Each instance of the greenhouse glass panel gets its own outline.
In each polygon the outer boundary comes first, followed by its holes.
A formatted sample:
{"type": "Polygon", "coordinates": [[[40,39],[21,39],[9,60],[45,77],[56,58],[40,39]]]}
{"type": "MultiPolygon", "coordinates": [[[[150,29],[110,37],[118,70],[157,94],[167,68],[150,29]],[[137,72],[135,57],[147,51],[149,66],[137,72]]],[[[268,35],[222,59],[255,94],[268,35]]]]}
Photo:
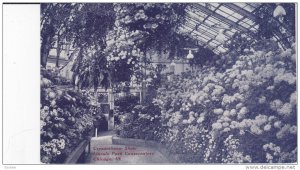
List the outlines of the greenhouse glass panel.
{"type": "Polygon", "coordinates": [[[210,16],[208,20],[214,23],[219,23],[220,21],[220,19],[216,18],[213,16],[211,16],[211,18],[210,16]]]}
{"type": "Polygon", "coordinates": [[[201,3],[202,6],[207,7],[205,8],[212,10],[213,11],[221,4],[217,3],[201,3]]]}
{"type": "Polygon", "coordinates": [[[212,6],[217,7],[221,4],[218,3],[206,3],[212,6]]]}
{"type": "Polygon", "coordinates": [[[210,40],[211,38],[203,34],[199,35],[198,33],[199,37],[204,38],[202,39],[206,42],[210,40]]]}
{"type": "Polygon", "coordinates": [[[229,31],[225,32],[231,36],[234,34],[233,32],[229,31]]]}
{"type": "Polygon", "coordinates": [[[249,28],[250,26],[250,25],[244,22],[240,23],[240,25],[242,25],[244,27],[249,28]]]}
{"type": "Polygon", "coordinates": [[[233,22],[237,22],[238,20],[238,19],[232,16],[230,16],[227,18],[233,21],[233,22]]]}
{"type": "Polygon", "coordinates": [[[213,40],[212,43],[214,43],[218,45],[222,44],[218,42],[219,41],[213,40]]]}
{"type": "Polygon", "coordinates": [[[196,11],[194,13],[200,17],[204,18],[208,16],[207,14],[202,12],[198,10],[194,10],[196,11]]]}
{"type": "Polygon", "coordinates": [[[216,9],[216,13],[217,13],[227,18],[229,15],[230,17],[230,14],[223,12],[224,11],[218,9],[217,11],[216,9]]]}
{"type": "Polygon", "coordinates": [[[220,46],[217,47],[218,51],[220,51],[221,53],[225,53],[227,50],[220,46]]]}
{"type": "Polygon", "coordinates": [[[242,8],[248,11],[251,12],[254,10],[255,10],[255,8],[249,5],[247,5],[242,8]]]}
{"type": "MultiPolygon", "coordinates": [[[[234,13],[235,12],[226,7],[222,6],[221,6],[218,11],[222,12],[223,13],[227,13],[225,14],[230,15],[234,13]]],[[[225,16],[225,15],[224,14],[224,16],[225,16]]]]}
{"type": "Polygon", "coordinates": [[[256,8],[262,5],[260,4],[262,3],[245,3],[248,5],[253,6],[251,7],[256,8]]]}
{"type": "Polygon", "coordinates": [[[215,24],[215,23],[211,21],[208,19],[204,22],[211,26],[215,24]]]}
{"type": "Polygon", "coordinates": [[[246,6],[248,4],[240,2],[238,3],[236,3],[234,4],[242,8],[246,6]]]}
{"type": "Polygon", "coordinates": [[[220,54],[220,51],[216,50],[218,49],[213,49],[213,50],[216,54],[220,54]]]}
{"type": "Polygon", "coordinates": [[[206,29],[206,31],[210,34],[214,35],[214,36],[218,34],[218,32],[213,30],[214,29],[206,29]]]}
{"type": "Polygon", "coordinates": [[[196,13],[189,12],[188,14],[192,17],[190,18],[195,18],[195,19],[203,21],[203,19],[205,18],[200,15],[194,14],[196,13]]]}
{"type": "Polygon", "coordinates": [[[211,42],[208,44],[214,48],[218,45],[216,44],[211,42]]]}
{"type": "Polygon", "coordinates": [[[243,16],[237,13],[235,13],[231,15],[238,19],[242,19],[243,17],[243,16]]]}

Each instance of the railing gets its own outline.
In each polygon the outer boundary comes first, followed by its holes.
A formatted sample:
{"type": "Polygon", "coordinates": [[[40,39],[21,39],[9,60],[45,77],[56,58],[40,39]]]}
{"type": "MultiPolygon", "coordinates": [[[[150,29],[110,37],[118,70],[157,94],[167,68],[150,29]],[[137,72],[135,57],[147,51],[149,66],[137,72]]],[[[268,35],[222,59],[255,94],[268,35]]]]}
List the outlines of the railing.
{"type": "MultiPolygon", "coordinates": [[[[66,159],[64,163],[67,164],[68,164],[85,163],[86,155],[90,153],[90,144],[91,138],[92,137],[89,137],[80,143],[74,150],[66,159]]],[[[94,133],[94,130],[90,132],[90,136],[94,133]]]]}

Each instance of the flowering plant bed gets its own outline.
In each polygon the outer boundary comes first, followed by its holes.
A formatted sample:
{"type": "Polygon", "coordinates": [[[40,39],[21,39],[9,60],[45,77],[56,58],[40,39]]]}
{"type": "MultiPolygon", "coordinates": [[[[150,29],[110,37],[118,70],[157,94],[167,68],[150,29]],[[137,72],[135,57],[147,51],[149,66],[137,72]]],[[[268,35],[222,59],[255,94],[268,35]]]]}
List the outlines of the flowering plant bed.
{"type": "Polygon", "coordinates": [[[54,85],[51,80],[43,77],[42,78],[44,81],[49,82],[46,86],[45,83],[41,88],[41,161],[44,163],[63,163],[66,158],[79,143],[88,138],[93,127],[94,116],[93,115],[93,108],[89,104],[89,100],[84,94],[79,91],[75,91],[67,88],[54,85]]]}
{"type": "Polygon", "coordinates": [[[164,85],[158,89],[157,96],[153,101],[154,105],[151,110],[158,106],[157,113],[144,111],[142,106],[133,109],[133,113],[125,116],[121,123],[122,128],[120,136],[124,137],[145,138],[145,134],[152,133],[146,137],[164,143],[174,154],[185,155],[180,158],[182,162],[199,163],[243,163],[252,162],[257,163],[296,162],[297,148],[297,134],[296,109],[297,101],[296,84],[295,49],[279,50],[272,42],[268,42],[264,47],[253,47],[257,50],[247,54],[232,56],[237,61],[226,64],[226,57],[216,61],[216,67],[204,67],[196,72],[175,76],[172,82],[164,85]]]}

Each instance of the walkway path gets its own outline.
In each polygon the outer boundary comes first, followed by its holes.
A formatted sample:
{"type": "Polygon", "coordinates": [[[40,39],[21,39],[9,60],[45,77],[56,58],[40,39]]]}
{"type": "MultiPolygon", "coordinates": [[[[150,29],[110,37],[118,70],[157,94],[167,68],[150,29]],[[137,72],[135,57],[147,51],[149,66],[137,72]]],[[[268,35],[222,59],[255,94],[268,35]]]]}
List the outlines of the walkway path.
{"type": "Polygon", "coordinates": [[[111,132],[106,132],[101,134],[100,132],[99,137],[95,137],[91,139],[91,152],[87,159],[87,163],[94,164],[166,164],[170,162],[167,158],[154,148],[148,147],[140,147],[124,145],[112,145],[112,138],[115,134],[111,132]]]}

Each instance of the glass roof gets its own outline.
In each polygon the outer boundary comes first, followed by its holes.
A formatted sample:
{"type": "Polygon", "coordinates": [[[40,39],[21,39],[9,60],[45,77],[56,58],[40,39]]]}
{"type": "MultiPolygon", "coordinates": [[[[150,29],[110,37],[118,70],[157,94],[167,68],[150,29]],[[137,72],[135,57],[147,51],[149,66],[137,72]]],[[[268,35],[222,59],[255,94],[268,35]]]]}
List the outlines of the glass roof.
{"type": "Polygon", "coordinates": [[[199,44],[204,46],[212,50],[217,54],[226,53],[228,49],[224,48],[223,44],[230,40],[233,35],[236,31],[243,31],[251,33],[254,33],[258,30],[259,26],[256,22],[256,17],[253,13],[260,8],[266,4],[256,3],[191,3],[186,10],[185,21],[183,25],[181,25],[179,31],[188,35],[192,38],[197,40],[199,44]]]}

